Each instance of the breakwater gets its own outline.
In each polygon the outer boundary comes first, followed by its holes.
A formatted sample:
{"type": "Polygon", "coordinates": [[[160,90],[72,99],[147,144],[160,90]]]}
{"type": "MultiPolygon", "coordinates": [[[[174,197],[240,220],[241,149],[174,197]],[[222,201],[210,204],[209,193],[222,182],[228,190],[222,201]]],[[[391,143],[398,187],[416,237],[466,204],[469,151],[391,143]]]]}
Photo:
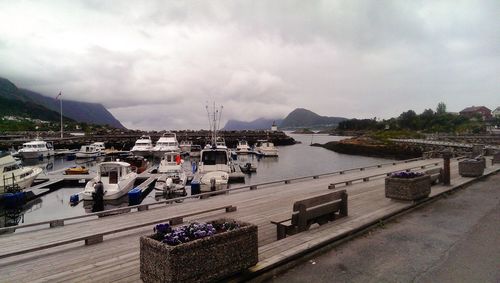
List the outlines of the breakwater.
{"type": "Polygon", "coordinates": [[[338,141],[329,142],[325,144],[314,144],[311,146],[318,146],[340,153],[344,154],[368,156],[395,159],[400,160],[421,157],[423,153],[422,149],[419,147],[415,147],[411,145],[391,143],[382,143],[376,142],[370,139],[355,138],[353,139],[349,139],[338,141]]]}
{"type": "MultiPolygon", "coordinates": [[[[161,137],[164,132],[153,132],[131,131],[129,132],[102,134],[87,134],[83,136],[66,136],[62,139],[58,137],[51,137],[46,135],[42,135],[44,140],[53,142],[55,148],[59,148],[78,149],[81,145],[88,144],[95,142],[105,142],[107,148],[114,147],[115,149],[126,150],[132,148],[136,140],[142,135],[150,135],[154,143],[161,137]]],[[[251,146],[258,140],[269,140],[278,146],[295,144],[295,140],[281,131],[272,132],[266,131],[221,131],[217,133],[220,137],[224,138],[228,147],[236,147],[238,140],[247,140],[251,146]]],[[[191,141],[195,144],[203,146],[210,142],[210,131],[201,130],[199,131],[173,131],[177,136],[178,141],[187,140],[191,141]]],[[[18,134],[8,138],[0,139],[0,149],[18,148],[25,142],[32,140],[32,137],[25,137],[21,138],[18,134]]]]}

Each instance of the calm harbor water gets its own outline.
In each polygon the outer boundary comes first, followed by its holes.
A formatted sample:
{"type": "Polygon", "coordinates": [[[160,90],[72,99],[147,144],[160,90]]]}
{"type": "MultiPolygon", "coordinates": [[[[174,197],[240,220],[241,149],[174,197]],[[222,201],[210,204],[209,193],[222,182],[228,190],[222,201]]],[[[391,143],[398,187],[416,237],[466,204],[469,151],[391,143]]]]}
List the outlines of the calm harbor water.
{"type": "MultiPolygon", "coordinates": [[[[388,162],[390,161],[386,159],[339,154],[319,147],[311,147],[310,143],[324,143],[339,140],[345,137],[323,135],[302,135],[288,134],[301,143],[295,145],[278,147],[280,156],[276,158],[258,158],[252,155],[244,156],[238,156],[238,162],[242,163],[251,162],[257,166],[257,172],[250,175],[245,175],[245,184],[253,184],[296,177],[327,173],[349,168],[365,166],[388,162]]],[[[81,215],[92,212],[92,203],[81,202],[75,206],[71,206],[69,200],[71,195],[76,194],[83,190],[83,187],[63,187],[44,196],[26,205],[21,209],[16,210],[0,208],[0,227],[17,223],[25,224],[54,219],[81,215]]],[[[63,158],[52,158],[48,160],[24,162],[24,165],[34,165],[42,167],[44,171],[40,177],[46,174],[53,174],[75,165],[83,165],[89,167],[91,172],[95,172],[95,167],[98,161],[87,162],[78,160],[68,161],[63,158]]],[[[124,198],[104,204],[106,209],[128,206],[128,199],[126,195],[124,198]]],[[[142,203],[153,203],[157,201],[153,191],[143,199],[142,203]]],[[[190,170],[193,160],[186,159],[184,164],[185,170],[190,170]]],[[[152,164],[157,165],[158,160],[154,160],[152,164]]],[[[239,186],[243,184],[235,184],[232,186],[239,186]]]]}

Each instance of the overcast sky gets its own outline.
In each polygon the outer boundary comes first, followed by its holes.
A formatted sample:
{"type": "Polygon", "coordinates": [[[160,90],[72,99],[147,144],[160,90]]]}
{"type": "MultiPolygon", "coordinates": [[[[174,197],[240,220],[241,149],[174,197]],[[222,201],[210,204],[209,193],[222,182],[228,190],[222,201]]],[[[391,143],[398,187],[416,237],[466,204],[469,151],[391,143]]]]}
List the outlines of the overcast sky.
{"type": "Polygon", "coordinates": [[[0,76],[10,79],[18,86],[54,96],[62,89],[65,99],[102,103],[129,129],[192,129],[209,128],[205,108],[207,101],[224,105],[223,124],[228,119],[251,120],[261,117],[282,117],[297,107],[307,108],[321,115],[366,118],[389,118],[413,108],[418,114],[426,108],[434,108],[441,101],[446,103],[449,111],[459,111],[467,106],[484,105],[492,109],[500,105],[500,1],[433,1],[275,1],[99,1],[22,1],[0,0],[0,76]]]}

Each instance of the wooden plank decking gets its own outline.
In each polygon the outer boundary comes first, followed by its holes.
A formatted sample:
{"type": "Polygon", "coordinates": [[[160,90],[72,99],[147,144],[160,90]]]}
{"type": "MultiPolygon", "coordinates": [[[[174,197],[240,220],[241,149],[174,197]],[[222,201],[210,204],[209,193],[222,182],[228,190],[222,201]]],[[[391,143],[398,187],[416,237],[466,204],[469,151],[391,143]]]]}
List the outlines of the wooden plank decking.
{"type": "MultiPolygon", "coordinates": [[[[200,210],[229,205],[237,206],[237,211],[228,213],[216,211],[184,220],[206,220],[222,217],[230,217],[257,224],[259,228],[259,264],[251,270],[257,272],[270,268],[289,258],[306,251],[312,247],[321,245],[383,217],[412,206],[412,202],[398,202],[384,198],[384,176],[344,187],[349,195],[349,216],[276,242],[276,227],[269,221],[287,217],[291,214],[293,202],[303,198],[329,192],[328,185],[337,182],[430,164],[442,160],[434,159],[399,164],[393,166],[353,172],[316,179],[266,187],[255,190],[243,190],[202,200],[198,199],[187,200],[181,204],[169,204],[160,208],[84,221],[55,228],[41,228],[35,231],[27,231],[14,234],[0,236],[0,254],[38,245],[59,242],[69,238],[88,233],[98,233],[105,230],[115,229],[200,210]]],[[[75,243],[20,255],[0,259],[0,282],[71,282],[75,281],[134,282],[139,281],[139,236],[152,233],[152,227],[144,227],[106,236],[104,242],[94,245],[86,246],[81,243],[75,243]]],[[[452,186],[433,186],[432,195],[442,193],[473,179],[458,177],[458,162],[452,160],[452,186]]],[[[500,169],[500,165],[488,166],[487,173],[500,169]]]]}

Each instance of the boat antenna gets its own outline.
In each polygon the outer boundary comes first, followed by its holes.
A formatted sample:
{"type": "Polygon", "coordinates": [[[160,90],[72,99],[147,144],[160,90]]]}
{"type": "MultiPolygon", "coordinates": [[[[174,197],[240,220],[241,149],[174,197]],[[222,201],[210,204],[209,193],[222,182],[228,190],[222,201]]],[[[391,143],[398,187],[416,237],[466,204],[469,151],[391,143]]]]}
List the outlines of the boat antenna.
{"type": "Polygon", "coordinates": [[[220,110],[216,108],[215,102],[214,101],[212,112],[211,112],[207,102],[206,109],[209,122],[210,131],[212,132],[211,135],[211,142],[214,146],[215,145],[217,138],[217,132],[219,129],[223,106],[220,107],[220,110]]]}

